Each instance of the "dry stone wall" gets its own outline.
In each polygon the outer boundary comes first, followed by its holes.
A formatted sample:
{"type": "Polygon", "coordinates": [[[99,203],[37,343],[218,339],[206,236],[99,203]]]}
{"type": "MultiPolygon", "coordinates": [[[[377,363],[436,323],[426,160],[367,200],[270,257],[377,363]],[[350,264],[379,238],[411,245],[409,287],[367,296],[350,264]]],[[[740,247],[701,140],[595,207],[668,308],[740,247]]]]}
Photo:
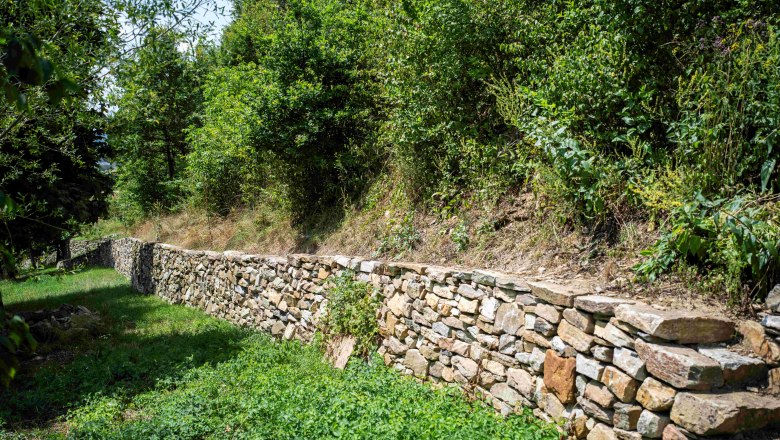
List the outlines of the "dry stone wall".
{"type": "MultiPolygon", "coordinates": [[[[455,384],[486,396],[504,415],[527,406],[546,419],[566,420],[566,428],[573,437],[593,439],[690,438],[721,435],[780,425],[780,368],[780,349],[771,328],[755,322],[736,324],[728,319],[687,310],[662,310],[627,299],[600,295],[569,285],[527,280],[512,275],[488,271],[402,263],[388,263],[341,256],[290,255],[285,257],[194,251],[129,238],[112,240],[97,248],[95,260],[126,275],[136,290],[197,308],[240,325],[259,328],[281,338],[310,341],[327,306],[327,280],[348,270],[358,279],[374,285],[384,300],[377,316],[382,337],[380,352],[386,363],[401,372],[434,382],[455,384]],[[732,345],[743,338],[739,350],[732,345]]],[[[778,316],[770,314],[764,321],[774,323],[778,316]]]]}

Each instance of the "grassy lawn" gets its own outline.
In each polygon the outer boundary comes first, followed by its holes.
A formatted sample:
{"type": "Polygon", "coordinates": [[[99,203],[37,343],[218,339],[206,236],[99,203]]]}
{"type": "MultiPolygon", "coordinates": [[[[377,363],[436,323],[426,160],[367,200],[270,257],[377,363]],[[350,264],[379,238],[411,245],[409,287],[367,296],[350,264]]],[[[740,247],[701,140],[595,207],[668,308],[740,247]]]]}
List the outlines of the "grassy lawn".
{"type": "Polygon", "coordinates": [[[0,391],[0,438],[234,438],[291,439],[341,438],[392,439],[517,439],[558,438],[556,431],[527,415],[502,418],[481,403],[470,403],[454,389],[434,390],[395,373],[377,361],[367,363],[352,361],[346,371],[334,370],[324,363],[318,349],[295,342],[274,342],[263,334],[245,330],[186,307],[169,305],[158,298],[134,293],[120,275],[109,269],[95,269],[60,277],[44,275],[17,282],[1,282],[0,289],[9,308],[16,311],[54,308],[63,303],[85,306],[101,315],[98,336],[40,346],[41,359],[30,361],[9,391],[0,391]]]}

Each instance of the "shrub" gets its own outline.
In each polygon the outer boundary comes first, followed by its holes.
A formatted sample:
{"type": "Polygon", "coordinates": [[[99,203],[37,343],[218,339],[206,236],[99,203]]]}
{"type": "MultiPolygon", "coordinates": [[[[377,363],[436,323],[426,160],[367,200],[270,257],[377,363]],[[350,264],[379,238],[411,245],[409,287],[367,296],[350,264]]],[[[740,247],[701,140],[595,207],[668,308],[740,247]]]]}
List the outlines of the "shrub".
{"type": "Polygon", "coordinates": [[[356,338],[355,350],[360,356],[367,357],[376,349],[379,332],[377,316],[381,301],[378,297],[378,292],[368,284],[354,279],[354,273],[350,271],[345,271],[338,276],[334,278],[333,285],[328,291],[327,307],[322,326],[327,339],[337,335],[350,335],[356,338]]]}

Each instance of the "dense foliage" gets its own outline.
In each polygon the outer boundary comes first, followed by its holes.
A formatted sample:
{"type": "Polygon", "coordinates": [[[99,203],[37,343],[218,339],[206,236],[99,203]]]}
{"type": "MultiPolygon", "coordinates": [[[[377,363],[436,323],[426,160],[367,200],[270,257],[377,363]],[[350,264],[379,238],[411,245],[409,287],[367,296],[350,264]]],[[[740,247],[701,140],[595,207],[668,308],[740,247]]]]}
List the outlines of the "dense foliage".
{"type": "Polygon", "coordinates": [[[107,269],[97,269],[57,278],[43,276],[23,282],[2,282],[0,288],[7,290],[9,307],[16,309],[54,308],[63,303],[86,306],[100,315],[99,333],[106,336],[71,341],[64,352],[62,343],[42,344],[38,352],[55,355],[41,366],[37,375],[25,374],[8,390],[0,390],[0,435],[48,438],[60,436],[65,428],[71,438],[225,438],[307,439],[330,438],[424,439],[443,438],[482,439],[558,439],[558,431],[527,413],[504,418],[481,401],[468,402],[457,389],[434,390],[388,369],[377,359],[369,363],[351,361],[346,371],[331,369],[314,346],[305,346],[296,341],[275,342],[264,336],[235,326],[191,308],[167,304],[158,297],[138,295],[118,273],[107,269]]]}
{"type": "Polygon", "coordinates": [[[355,337],[355,352],[361,356],[368,357],[373,354],[376,348],[379,335],[378,314],[381,303],[378,291],[368,283],[354,280],[354,273],[350,271],[345,271],[333,280],[333,284],[328,290],[328,297],[325,316],[322,323],[322,332],[327,342],[337,335],[350,335],[355,337]]]}

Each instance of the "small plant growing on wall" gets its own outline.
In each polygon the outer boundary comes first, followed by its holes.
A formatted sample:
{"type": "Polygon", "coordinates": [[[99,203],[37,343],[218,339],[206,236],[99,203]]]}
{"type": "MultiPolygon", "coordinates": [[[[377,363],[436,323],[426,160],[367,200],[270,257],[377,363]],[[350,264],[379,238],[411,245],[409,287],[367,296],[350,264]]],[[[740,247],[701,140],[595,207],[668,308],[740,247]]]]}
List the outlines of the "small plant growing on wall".
{"type": "Polygon", "coordinates": [[[377,290],[367,283],[355,280],[353,271],[345,271],[334,279],[333,285],[328,291],[328,302],[325,316],[322,322],[322,331],[325,343],[340,335],[352,335],[355,339],[355,353],[365,358],[376,348],[379,335],[377,313],[381,304],[377,290]]]}

